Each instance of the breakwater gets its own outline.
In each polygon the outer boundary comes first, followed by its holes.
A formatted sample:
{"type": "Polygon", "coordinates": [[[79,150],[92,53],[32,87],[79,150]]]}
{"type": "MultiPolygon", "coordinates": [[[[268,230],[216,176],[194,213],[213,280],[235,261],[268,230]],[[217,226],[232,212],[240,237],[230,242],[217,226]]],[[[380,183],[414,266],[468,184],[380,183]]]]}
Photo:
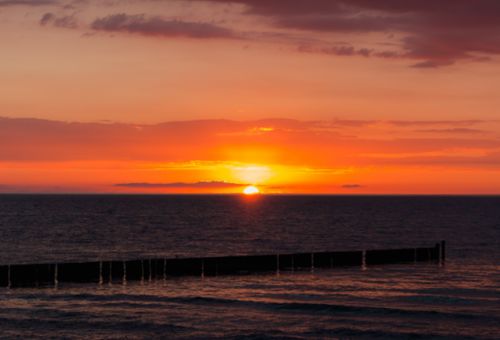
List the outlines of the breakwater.
{"type": "Polygon", "coordinates": [[[62,283],[93,283],[97,284],[112,283],[125,283],[129,281],[144,281],[165,280],[169,277],[188,276],[199,276],[238,275],[265,272],[274,272],[304,270],[313,270],[317,268],[330,268],[350,266],[358,266],[363,267],[386,264],[428,262],[445,263],[445,242],[441,241],[433,247],[415,248],[347,251],[318,252],[286,254],[234,256],[196,258],[154,258],[134,260],[114,261],[101,261],[74,263],[16,264],[0,266],[0,287],[16,288],[21,287],[33,287],[56,286],[62,283]]]}

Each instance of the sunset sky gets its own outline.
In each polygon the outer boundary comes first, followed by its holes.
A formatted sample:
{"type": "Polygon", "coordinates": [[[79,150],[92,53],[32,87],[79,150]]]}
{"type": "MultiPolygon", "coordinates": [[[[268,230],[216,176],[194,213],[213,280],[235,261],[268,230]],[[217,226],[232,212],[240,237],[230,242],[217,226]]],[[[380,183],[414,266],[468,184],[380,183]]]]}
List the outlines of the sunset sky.
{"type": "Polygon", "coordinates": [[[288,0],[0,0],[0,192],[155,193],[240,193],[246,185],[257,185],[263,193],[382,194],[500,194],[500,0],[288,0]]]}

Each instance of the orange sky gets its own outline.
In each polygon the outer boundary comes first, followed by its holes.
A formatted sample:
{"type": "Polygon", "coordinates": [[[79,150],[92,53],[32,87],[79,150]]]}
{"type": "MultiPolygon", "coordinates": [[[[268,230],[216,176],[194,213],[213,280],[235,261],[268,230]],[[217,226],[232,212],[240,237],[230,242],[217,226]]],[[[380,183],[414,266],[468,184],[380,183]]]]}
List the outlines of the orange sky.
{"type": "Polygon", "coordinates": [[[444,0],[440,2],[341,0],[267,0],[170,0],[156,1],[0,0],[0,192],[171,192],[220,193],[241,192],[244,185],[257,184],[263,193],[418,194],[500,194],[500,61],[500,23],[500,3],[488,0],[444,0]]]}

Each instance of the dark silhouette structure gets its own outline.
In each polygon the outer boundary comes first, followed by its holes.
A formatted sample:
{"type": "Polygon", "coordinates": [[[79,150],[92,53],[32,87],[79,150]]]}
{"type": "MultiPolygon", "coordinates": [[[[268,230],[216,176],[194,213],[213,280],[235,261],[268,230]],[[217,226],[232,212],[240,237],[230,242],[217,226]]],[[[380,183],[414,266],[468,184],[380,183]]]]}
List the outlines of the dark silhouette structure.
{"type": "Polygon", "coordinates": [[[169,277],[182,276],[208,276],[248,274],[262,272],[273,272],[303,270],[314,270],[314,268],[331,268],[347,266],[359,266],[363,267],[375,265],[403,263],[432,262],[443,264],[445,259],[445,242],[443,241],[430,248],[418,248],[354,251],[299,253],[293,254],[258,255],[196,258],[158,258],[124,261],[107,261],[76,263],[3,265],[5,266],[0,266],[0,286],[12,288],[21,287],[56,286],[61,283],[124,283],[128,281],[143,281],[164,280],[169,277]]]}

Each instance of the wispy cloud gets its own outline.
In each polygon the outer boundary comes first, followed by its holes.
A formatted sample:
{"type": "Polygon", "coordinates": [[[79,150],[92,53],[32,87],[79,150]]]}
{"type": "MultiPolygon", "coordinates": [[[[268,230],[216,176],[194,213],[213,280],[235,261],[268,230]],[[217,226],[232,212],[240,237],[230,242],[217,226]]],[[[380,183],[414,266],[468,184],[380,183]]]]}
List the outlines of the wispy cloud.
{"type": "Polygon", "coordinates": [[[60,2],[53,0],[0,0],[0,7],[19,6],[40,6],[57,4],[60,2]]]}
{"type": "Polygon", "coordinates": [[[487,123],[482,120],[391,120],[386,122],[396,126],[406,127],[404,126],[462,126],[470,126],[477,125],[483,123],[487,123]]]}
{"type": "Polygon", "coordinates": [[[486,133],[486,131],[477,129],[465,128],[450,128],[448,129],[428,129],[416,130],[416,132],[428,133],[437,134],[482,134],[486,133]]]}
{"type": "Polygon", "coordinates": [[[91,28],[98,31],[117,32],[123,32],[150,36],[173,37],[183,37],[200,39],[223,38],[231,38],[235,34],[229,29],[209,23],[197,22],[189,22],[177,20],[166,20],[157,16],[149,17],[145,15],[130,15],[123,13],[111,15],[97,19],[91,24],[91,28]]]}
{"type": "Polygon", "coordinates": [[[359,184],[345,184],[341,186],[342,188],[347,189],[358,189],[363,188],[363,186],[359,184]]]}
{"type": "Polygon", "coordinates": [[[50,24],[51,25],[58,27],[67,28],[71,28],[73,29],[78,27],[78,23],[76,18],[75,15],[70,15],[58,16],[53,13],[49,12],[44,14],[40,20],[40,25],[45,26],[50,24]]]}
{"type": "Polygon", "coordinates": [[[155,188],[186,189],[225,189],[238,188],[246,186],[247,184],[234,183],[230,183],[221,181],[202,181],[198,182],[188,183],[184,182],[162,183],[124,183],[114,184],[118,187],[133,188],[142,188],[144,189],[155,188]]]}

